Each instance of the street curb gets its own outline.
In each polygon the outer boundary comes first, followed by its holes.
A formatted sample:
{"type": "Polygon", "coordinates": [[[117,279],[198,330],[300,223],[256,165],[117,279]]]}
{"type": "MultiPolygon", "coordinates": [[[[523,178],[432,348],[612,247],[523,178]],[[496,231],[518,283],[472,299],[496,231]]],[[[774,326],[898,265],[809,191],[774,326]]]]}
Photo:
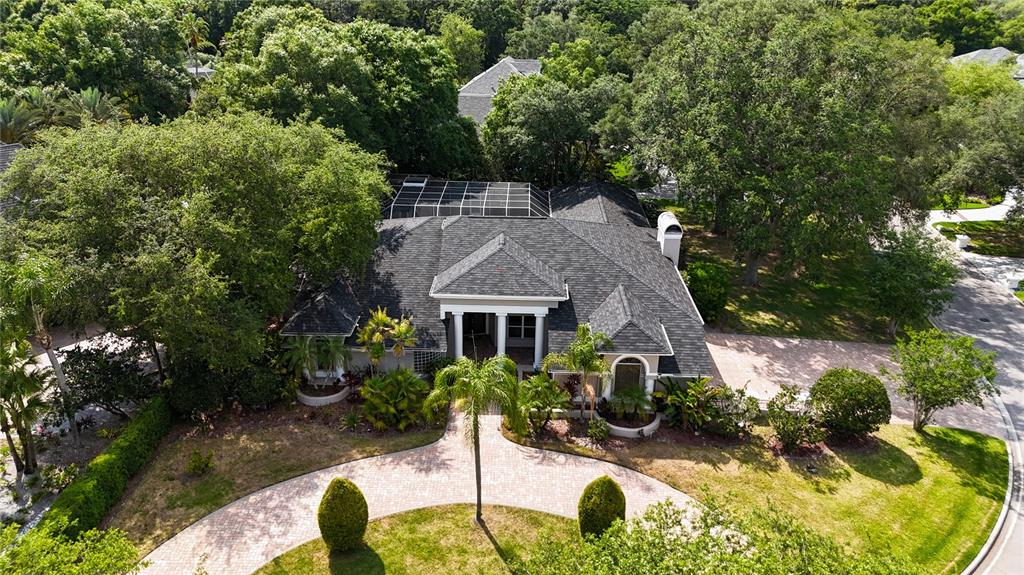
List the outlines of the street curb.
{"type": "MultiPolygon", "coordinates": [[[[1002,417],[1007,434],[1005,441],[1008,459],[1008,473],[1006,493],[999,516],[987,540],[970,564],[962,571],[960,575],[972,575],[978,572],[979,567],[989,556],[995,544],[1005,527],[1013,496],[1013,491],[1016,462],[1014,448],[1019,446],[1017,434],[1009,414],[998,395],[993,397],[1002,417]]],[[[1003,546],[1000,547],[997,557],[1002,552],[1003,546]]],[[[1010,530],[1014,527],[1011,523],[1010,530]]]]}

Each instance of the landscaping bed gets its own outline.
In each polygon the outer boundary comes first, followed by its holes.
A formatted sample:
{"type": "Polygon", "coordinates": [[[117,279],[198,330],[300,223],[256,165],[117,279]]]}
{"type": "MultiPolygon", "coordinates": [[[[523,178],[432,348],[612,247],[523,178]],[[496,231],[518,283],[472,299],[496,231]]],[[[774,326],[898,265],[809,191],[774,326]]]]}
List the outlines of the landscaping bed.
{"type": "Polygon", "coordinates": [[[771,429],[758,425],[747,440],[724,440],[663,427],[654,437],[643,440],[611,438],[599,445],[587,437],[585,424],[574,421],[553,422],[539,440],[521,440],[527,445],[593,457],[633,468],[699,498],[709,493],[738,510],[760,505],[778,508],[847,547],[851,552],[870,551],[899,553],[920,564],[926,573],[958,573],[976,554],[988,536],[998,516],[1005,492],[1007,456],[1002,440],[969,431],[932,427],[922,436],[908,426],[886,425],[866,443],[851,445],[828,445],[805,456],[776,456],[771,447],[771,429]]]}
{"type": "Polygon", "coordinates": [[[472,573],[482,575],[509,573],[509,565],[528,557],[532,549],[545,539],[572,541],[577,538],[575,520],[529,510],[496,506],[486,506],[483,514],[488,532],[473,523],[474,507],[469,505],[453,505],[416,510],[372,521],[367,528],[365,548],[353,552],[331,554],[321,539],[311,541],[275,559],[258,571],[257,575],[304,575],[329,574],[374,575],[386,573],[392,575],[435,573],[472,573]]]}
{"type": "Polygon", "coordinates": [[[125,495],[103,524],[125,530],[144,554],[203,516],[232,501],[266,486],[319,469],[358,459],[407,449],[431,443],[442,436],[443,425],[416,428],[403,432],[375,432],[359,415],[362,406],[345,401],[325,407],[312,408],[299,405],[282,405],[267,411],[247,414],[227,412],[202,423],[178,424],[161,445],[152,461],[130,484],[125,495]],[[194,453],[204,456],[212,454],[211,467],[199,476],[187,475],[186,468],[194,453]]]}
{"type": "Polygon", "coordinates": [[[936,229],[947,239],[954,240],[956,234],[963,234],[969,236],[971,240],[970,251],[984,255],[1024,258],[1024,234],[1017,230],[1012,229],[1005,221],[997,220],[988,221],[942,222],[935,224],[936,229]]]}

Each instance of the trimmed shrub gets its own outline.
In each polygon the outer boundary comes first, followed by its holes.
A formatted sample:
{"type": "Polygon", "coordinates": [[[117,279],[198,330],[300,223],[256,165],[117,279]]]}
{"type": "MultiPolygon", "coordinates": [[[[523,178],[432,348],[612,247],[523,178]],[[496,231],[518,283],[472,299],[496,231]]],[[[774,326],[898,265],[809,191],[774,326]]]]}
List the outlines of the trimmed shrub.
{"type": "Polygon", "coordinates": [[[621,488],[612,478],[604,475],[588,484],[580,498],[578,505],[578,517],[579,529],[582,536],[599,536],[613,524],[616,519],[624,520],[626,504],[625,497],[621,488]]]}
{"type": "Polygon", "coordinates": [[[734,390],[727,386],[714,388],[718,390],[715,396],[711,401],[712,409],[709,417],[702,429],[706,432],[723,437],[732,438],[738,438],[748,433],[752,427],[754,421],[760,414],[760,408],[757,399],[746,395],[744,390],[734,390]]]}
{"type": "Polygon", "coordinates": [[[881,424],[887,423],[891,417],[891,404],[885,386],[877,376],[851,368],[835,368],[825,372],[810,389],[810,399],[812,410],[819,422],[831,436],[839,438],[852,438],[876,432],[881,424]]]}
{"type": "Polygon", "coordinates": [[[728,301],[728,295],[732,280],[729,269],[721,265],[709,262],[694,262],[687,265],[684,275],[687,286],[701,315],[707,323],[713,323],[718,320],[728,301]]]}
{"type": "Polygon", "coordinates": [[[317,518],[322,538],[332,551],[348,551],[361,547],[368,522],[368,509],[366,501],[359,488],[349,480],[340,477],[332,480],[327,489],[318,508],[317,518]]]}
{"type": "Polygon", "coordinates": [[[123,493],[129,479],[146,464],[161,441],[170,429],[172,421],[170,409],[162,396],[153,400],[126,425],[119,436],[100,454],[90,462],[80,476],[58,495],[46,517],[46,521],[59,516],[68,519],[67,536],[72,537],[98,526],[108,512],[118,501],[123,493]]]}
{"type": "Polygon", "coordinates": [[[587,433],[588,437],[596,442],[600,443],[608,439],[610,432],[609,424],[604,420],[595,417],[589,421],[587,433]]]}
{"type": "Polygon", "coordinates": [[[790,452],[806,444],[816,443],[824,438],[823,430],[816,424],[806,407],[797,397],[797,388],[793,386],[783,385],[780,391],[768,402],[768,421],[774,430],[783,451],[790,452]]]}
{"type": "Polygon", "coordinates": [[[212,449],[205,452],[198,449],[193,449],[187,461],[185,470],[186,474],[195,477],[201,476],[206,474],[213,469],[214,465],[213,458],[214,454],[212,449]]]}

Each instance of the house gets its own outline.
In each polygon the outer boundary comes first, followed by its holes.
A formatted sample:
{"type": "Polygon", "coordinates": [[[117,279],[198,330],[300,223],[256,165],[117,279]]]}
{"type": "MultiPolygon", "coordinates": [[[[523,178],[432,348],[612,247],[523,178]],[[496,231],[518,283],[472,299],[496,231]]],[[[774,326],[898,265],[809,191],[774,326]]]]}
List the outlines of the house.
{"type": "Polygon", "coordinates": [[[6,199],[3,192],[2,177],[14,159],[17,153],[23,148],[21,144],[16,143],[10,144],[4,144],[0,143],[0,216],[4,213],[8,207],[12,205],[17,200],[13,199],[6,199]]]}
{"type": "Polygon", "coordinates": [[[541,73],[541,61],[534,59],[518,59],[506,57],[475,77],[460,88],[458,102],[459,115],[471,117],[478,125],[483,123],[492,106],[492,98],[497,92],[501,82],[506,79],[513,76],[526,76],[541,73]]]}
{"type": "Polygon", "coordinates": [[[1004,47],[996,47],[988,49],[981,49],[966,53],[950,58],[949,62],[953,64],[971,64],[976,63],[990,65],[996,65],[1007,61],[1013,59],[1015,63],[1011,73],[1012,77],[1019,82],[1024,83],[1024,55],[1019,55],[1004,47]]]}
{"type": "Polygon", "coordinates": [[[678,271],[682,228],[671,213],[660,214],[656,227],[651,227],[634,192],[605,183],[579,184],[544,192],[528,184],[504,182],[457,182],[410,176],[392,179],[395,195],[385,208],[374,258],[362,277],[343,277],[299,306],[282,331],[283,335],[343,337],[354,350],[352,365],[367,364],[366,352],[360,352],[354,336],[371,309],[381,306],[393,317],[404,314],[413,318],[418,343],[399,359],[388,354],[384,368],[406,367],[419,371],[440,356],[483,358],[504,353],[517,363],[521,375],[536,370],[546,353],[566,350],[581,322],[609,336],[613,344],[602,352],[612,369],[606,396],[623,387],[642,386],[650,393],[660,377],[693,377],[710,373],[713,366],[705,343],[702,319],[678,271]]]}

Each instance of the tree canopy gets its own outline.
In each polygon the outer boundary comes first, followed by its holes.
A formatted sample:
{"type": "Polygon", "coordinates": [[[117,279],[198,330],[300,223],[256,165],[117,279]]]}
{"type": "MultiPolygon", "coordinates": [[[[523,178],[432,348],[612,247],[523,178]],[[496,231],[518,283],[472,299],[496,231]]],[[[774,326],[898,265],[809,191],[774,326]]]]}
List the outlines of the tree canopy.
{"type": "Polygon", "coordinates": [[[0,235],[4,256],[15,258],[28,249],[50,254],[66,268],[73,284],[59,305],[66,317],[99,323],[144,342],[163,344],[172,363],[185,362],[223,373],[248,367],[266,350],[268,325],[288,310],[299,290],[327,279],[339,271],[359,272],[375,248],[379,201],[388,191],[379,156],[366,153],[325,127],[297,123],[286,127],[253,113],[186,117],[161,125],[87,126],[77,131],[46,131],[38,145],[21,153],[6,175],[5,193],[19,199],[11,212],[18,219],[0,235]]]}

